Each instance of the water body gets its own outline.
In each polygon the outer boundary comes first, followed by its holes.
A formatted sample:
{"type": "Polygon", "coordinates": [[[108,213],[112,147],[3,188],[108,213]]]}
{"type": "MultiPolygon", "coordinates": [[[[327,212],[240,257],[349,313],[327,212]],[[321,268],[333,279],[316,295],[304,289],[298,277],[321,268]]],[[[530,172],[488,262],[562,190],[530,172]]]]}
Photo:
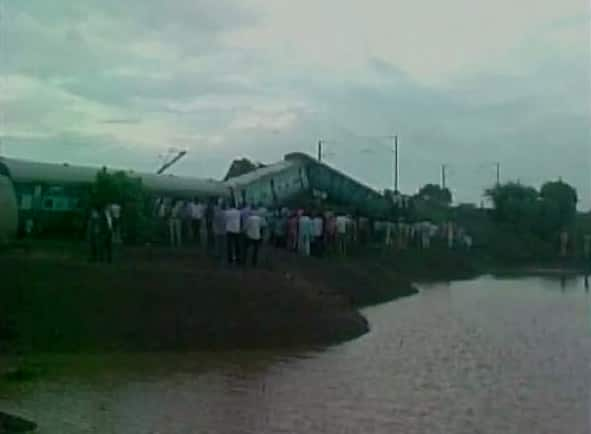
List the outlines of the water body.
{"type": "Polygon", "coordinates": [[[33,419],[41,426],[40,433],[155,433],[166,434],[211,433],[388,433],[515,433],[588,434],[590,430],[591,295],[585,290],[582,277],[565,280],[536,277],[501,279],[482,277],[476,280],[424,286],[419,295],[364,310],[372,326],[372,332],[360,339],[326,349],[283,352],[240,352],[179,355],[99,356],[48,358],[49,372],[38,381],[4,390],[0,397],[0,409],[33,419]]]}

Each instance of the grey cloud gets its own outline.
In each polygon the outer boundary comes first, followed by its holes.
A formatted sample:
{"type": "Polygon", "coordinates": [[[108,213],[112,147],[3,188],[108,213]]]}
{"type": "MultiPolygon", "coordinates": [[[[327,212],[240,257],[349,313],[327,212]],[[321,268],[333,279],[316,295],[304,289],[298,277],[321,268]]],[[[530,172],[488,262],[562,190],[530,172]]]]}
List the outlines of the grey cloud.
{"type": "Polygon", "coordinates": [[[141,122],[141,119],[137,118],[122,118],[120,119],[107,119],[100,122],[100,123],[105,124],[136,124],[141,122]]]}
{"type": "Polygon", "coordinates": [[[220,52],[218,38],[221,32],[254,23],[254,17],[235,0],[173,0],[166,2],[151,0],[116,1],[112,0],[95,1],[85,0],[74,2],[66,0],[52,2],[25,0],[7,4],[3,24],[3,60],[0,65],[0,71],[4,73],[17,73],[44,78],[64,78],[84,79],[87,75],[112,69],[122,65],[135,65],[138,69],[163,71],[172,68],[156,53],[154,58],[144,57],[139,53],[131,51],[130,43],[159,44],[164,49],[179,51],[178,64],[186,57],[190,58],[220,52]]]}
{"type": "Polygon", "coordinates": [[[17,11],[21,11],[40,20],[56,25],[69,25],[76,22],[83,23],[96,15],[127,23],[126,29],[130,31],[153,32],[165,32],[172,29],[189,29],[194,32],[219,32],[225,29],[233,29],[238,26],[256,23],[256,18],[250,10],[244,7],[237,0],[171,0],[164,2],[157,0],[129,0],[125,1],[113,0],[80,0],[73,2],[69,0],[56,0],[49,2],[42,0],[19,0],[18,4],[7,4],[7,17],[17,11]]]}
{"type": "Polygon", "coordinates": [[[109,104],[127,105],[137,98],[157,100],[191,100],[199,96],[226,94],[227,95],[252,93],[254,90],[248,86],[227,82],[213,74],[192,73],[188,71],[174,73],[169,77],[156,78],[147,76],[139,77],[122,75],[118,76],[100,71],[96,71],[89,75],[76,77],[63,83],[61,87],[71,93],[82,97],[109,104]]]}
{"type": "Polygon", "coordinates": [[[7,155],[18,157],[23,157],[33,152],[37,158],[43,160],[54,161],[58,155],[65,161],[69,161],[73,163],[79,163],[86,159],[91,155],[94,157],[118,145],[116,139],[108,134],[100,135],[89,135],[70,132],[65,132],[60,134],[53,134],[44,136],[30,135],[25,134],[17,135],[8,135],[3,137],[3,143],[6,149],[7,155]]]}
{"type": "MultiPolygon", "coordinates": [[[[223,145],[195,149],[195,157],[184,162],[183,170],[191,172],[191,161],[209,176],[223,173],[229,160],[242,155],[271,162],[291,150],[313,152],[318,138],[335,139],[327,148],[335,155],[330,162],[381,188],[391,184],[391,152],[360,154],[362,149],[377,142],[363,136],[401,135],[401,186],[410,193],[424,182],[437,182],[441,162],[451,164],[449,181],[460,199],[477,201],[483,189],[494,180],[493,161],[503,162],[503,176],[537,183],[546,178],[561,175],[577,185],[583,198],[589,198],[588,162],[590,69],[589,56],[581,59],[553,48],[542,57],[518,64],[517,72],[500,71],[468,75],[438,87],[423,85],[392,62],[375,56],[367,61],[367,77],[292,70],[291,65],[277,65],[266,53],[249,50],[230,50],[219,42],[222,33],[256,23],[256,18],[235,0],[70,1],[21,0],[8,3],[0,74],[18,74],[40,78],[44,84],[115,109],[118,114],[101,114],[99,124],[130,124],[156,121],[171,129],[181,126],[204,135],[223,134],[227,141],[223,145]],[[279,131],[230,131],[227,127],[241,114],[256,110],[270,101],[287,101],[284,109],[294,114],[295,122],[279,131]],[[135,43],[146,44],[146,53],[131,48],[135,43]],[[290,106],[291,101],[303,102],[306,107],[290,106]],[[208,161],[205,167],[198,166],[198,161],[208,161]],[[153,42],[160,44],[151,52],[153,42]]],[[[153,151],[130,143],[118,143],[116,137],[65,133],[46,137],[9,137],[4,141],[12,152],[33,155],[40,159],[53,159],[57,154],[76,163],[116,163],[146,171],[155,164],[153,151]]],[[[6,119],[34,128],[38,117],[49,111],[59,111],[59,101],[12,102],[6,119]]],[[[576,19],[553,23],[558,28],[581,24],[576,19]]]]}

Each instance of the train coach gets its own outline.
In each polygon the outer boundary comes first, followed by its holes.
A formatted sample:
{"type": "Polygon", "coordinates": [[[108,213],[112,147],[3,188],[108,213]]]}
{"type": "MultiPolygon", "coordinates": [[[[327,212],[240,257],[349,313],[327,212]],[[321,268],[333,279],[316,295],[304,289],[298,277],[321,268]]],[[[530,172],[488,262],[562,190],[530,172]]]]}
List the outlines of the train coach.
{"type": "MultiPolygon", "coordinates": [[[[55,164],[5,158],[0,158],[0,239],[12,238],[22,231],[26,221],[33,217],[40,232],[48,232],[53,229],[62,232],[73,225],[83,225],[87,206],[84,200],[88,195],[89,190],[101,168],[66,164],[55,164]]],[[[184,199],[201,198],[230,198],[230,190],[222,182],[208,179],[142,173],[126,170],[124,173],[133,178],[140,179],[149,198],[164,197],[184,199]]],[[[108,169],[110,174],[121,170],[108,169]]]]}

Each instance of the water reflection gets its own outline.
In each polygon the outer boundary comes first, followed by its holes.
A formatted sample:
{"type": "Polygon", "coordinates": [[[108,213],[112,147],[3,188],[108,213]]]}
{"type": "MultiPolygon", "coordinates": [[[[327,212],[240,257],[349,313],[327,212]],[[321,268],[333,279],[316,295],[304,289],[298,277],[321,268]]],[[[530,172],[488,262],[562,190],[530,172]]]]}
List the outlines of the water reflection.
{"type": "Polygon", "coordinates": [[[371,322],[372,332],[358,340],[330,348],[284,352],[251,352],[199,353],[184,355],[130,355],[46,359],[51,374],[37,382],[5,392],[0,399],[0,408],[37,420],[45,433],[259,433],[475,433],[513,433],[538,432],[580,434],[588,432],[590,343],[589,338],[589,300],[585,278],[540,278],[498,279],[488,276],[476,280],[424,287],[418,296],[364,310],[371,322]]]}

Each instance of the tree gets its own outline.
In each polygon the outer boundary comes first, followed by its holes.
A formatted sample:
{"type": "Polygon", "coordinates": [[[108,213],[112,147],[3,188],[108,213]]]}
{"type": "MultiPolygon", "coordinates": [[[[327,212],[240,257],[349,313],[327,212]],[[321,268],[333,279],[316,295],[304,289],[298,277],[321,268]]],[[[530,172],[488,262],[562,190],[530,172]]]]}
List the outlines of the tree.
{"type": "Polygon", "coordinates": [[[539,194],[535,188],[514,182],[498,185],[486,191],[486,195],[492,200],[494,207],[493,215],[496,221],[503,223],[507,223],[531,229],[539,213],[539,194]]]}
{"type": "Polygon", "coordinates": [[[540,195],[544,202],[546,207],[551,208],[556,219],[557,219],[556,224],[563,227],[568,226],[573,222],[576,216],[576,209],[578,198],[576,190],[569,184],[559,180],[560,181],[548,182],[541,187],[540,195]]]}
{"type": "Polygon", "coordinates": [[[98,172],[94,183],[91,188],[90,195],[90,202],[91,206],[101,208],[112,203],[124,204],[131,203],[142,203],[144,194],[142,183],[140,178],[133,178],[121,171],[113,173],[109,173],[105,167],[102,170],[98,172]]]}
{"type": "Polygon", "coordinates": [[[418,191],[417,197],[423,200],[430,202],[434,202],[443,205],[449,206],[452,202],[453,199],[451,191],[447,188],[443,188],[438,185],[434,184],[427,184],[418,191]]]}
{"type": "Polygon", "coordinates": [[[550,257],[556,244],[559,232],[572,224],[576,216],[577,193],[575,189],[562,181],[545,183],[539,193],[535,188],[517,183],[512,182],[497,186],[486,191],[487,196],[491,199],[494,205],[493,216],[495,222],[497,223],[492,242],[500,247],[499,251],[504,251],[510,258],[516,248],[523,249],[522,255],[526,257],[550,257]]]}

